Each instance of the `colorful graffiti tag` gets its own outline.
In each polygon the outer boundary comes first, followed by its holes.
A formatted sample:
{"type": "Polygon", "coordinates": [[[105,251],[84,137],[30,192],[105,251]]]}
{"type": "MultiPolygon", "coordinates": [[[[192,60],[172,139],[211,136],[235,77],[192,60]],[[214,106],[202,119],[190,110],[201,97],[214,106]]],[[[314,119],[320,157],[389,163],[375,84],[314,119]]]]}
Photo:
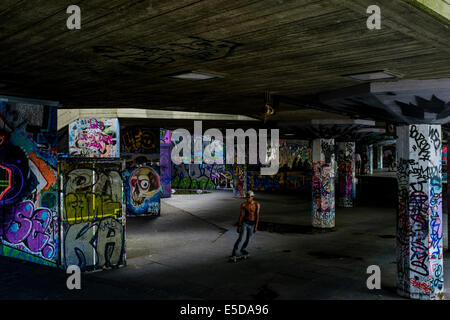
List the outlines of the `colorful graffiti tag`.
{"type": "Polygon", "coordinates": [[[398,272],[397,283],[398,293],[411,298],[422,299],[442,299],[444,286],[443,279],[443,250],[442,227],[442,166],[441,162],[442,152],[442,143],[440,125],[411,125],[397,128],[398,171],[399,202],[397,228],[397,266],[398,272]]]}
{"type": "Polygon", "coordinates": [[[76,156],[102,158],[116,158],[120,157],[120,142],[119,123],[118,119],[80,119],[75,121],[69,125],[69,152],[70,156],[76,156]]]}
{"type": "Polygon", "coordinates": [[[171,196],[171,166],[172,168],[171,161],[171,132],[168,130],[160,129],[160,178],[162,186],[162,190],[161,198],[167,198],[171,196]]]}
{"type": "Polygon", "coordinates": [[[78,265],[83,271],[104,268],[115,268],[125,264],[125,216],[123,208],[123,187],[121,175],[123,165],[121,161],[109,161],[97,159],[83,159],[83,160],[68,158],[61,162],[60,167],[63,177],[63,213],[63,231],[64,237],[62,255],[62,263],[64,267],[71,265],[78,265]]]}
{"type": "Polygon", "coordinates": [[[57,211],[57,176],[56,172],[57,158],[56,150],[57,146],[57,111],[55,107],[20,103],[10,103],[0,102],[0,236],[3,255],[50,266],[56,266],[59,256],[59,221],[57,211]]]}

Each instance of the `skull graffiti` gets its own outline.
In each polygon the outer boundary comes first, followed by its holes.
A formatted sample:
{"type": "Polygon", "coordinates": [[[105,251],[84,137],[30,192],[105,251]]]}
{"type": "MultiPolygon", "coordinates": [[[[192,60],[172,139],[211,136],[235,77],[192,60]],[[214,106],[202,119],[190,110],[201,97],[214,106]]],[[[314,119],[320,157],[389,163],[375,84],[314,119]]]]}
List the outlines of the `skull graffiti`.
{"type": "Polygon", "coordinates": [[[155,195],[160,189],[160,180],[157,173],[153,169],[149,167],[144,166],[136,169],[132,174],[130,178],[131,194],[131,202],[133,206],[138,207],[142,205],[148,199],[155,195]]]}

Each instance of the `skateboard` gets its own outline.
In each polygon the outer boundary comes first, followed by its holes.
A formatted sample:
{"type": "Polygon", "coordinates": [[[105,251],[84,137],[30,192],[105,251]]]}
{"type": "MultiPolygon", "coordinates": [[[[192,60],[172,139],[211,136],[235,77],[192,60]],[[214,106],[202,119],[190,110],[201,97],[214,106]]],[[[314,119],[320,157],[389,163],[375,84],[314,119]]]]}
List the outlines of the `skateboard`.
{"type": "Polygon", "coordinates": [[[239,256],[231,257],[229,259],[229,262],[237,263],[238,261],[243,260],[247,260],[249,257],[249,255],[243,255],[239,256]]]}

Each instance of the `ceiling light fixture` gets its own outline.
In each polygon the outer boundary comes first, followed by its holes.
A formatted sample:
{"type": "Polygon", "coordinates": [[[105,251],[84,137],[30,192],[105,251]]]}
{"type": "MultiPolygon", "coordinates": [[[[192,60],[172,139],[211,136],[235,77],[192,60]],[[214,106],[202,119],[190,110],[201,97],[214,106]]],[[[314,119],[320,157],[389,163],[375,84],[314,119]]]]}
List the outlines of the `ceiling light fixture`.
{"type": "Polygon", "coordinates": [[[361,73],[351,74],[341,75],[344,77],[346,77],[354,79],[360,81],[371,81],[385,79],[395,79],[400,77],[400,76],[392,72],[384,70],[379,70],[375,71],[365,72],[361,73]]]}
{"type": "Polygon", "coordinates": [[[183,72],[169,75],[167,75],[167,77],[184,80],[195,81],[208,80],[216,78],[224,78],[222,77],[224,76],[215,74],[203,72],[193,71],[187,71],[183,72]]]}

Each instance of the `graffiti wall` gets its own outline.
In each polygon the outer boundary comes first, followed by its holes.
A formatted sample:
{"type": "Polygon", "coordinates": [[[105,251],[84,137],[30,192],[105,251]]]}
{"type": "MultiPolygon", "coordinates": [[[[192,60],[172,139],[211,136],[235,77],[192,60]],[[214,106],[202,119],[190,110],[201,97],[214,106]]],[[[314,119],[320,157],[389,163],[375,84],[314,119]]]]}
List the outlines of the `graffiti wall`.
{"type": "Polygon", "coordinates": [[[416,299],[442,299],[444,286],[443,279],[442,204],[442,174],[441,170],[442,146],[441,129],[439,125],[412,125],[397,128],[398,176],[399,198],[397,229],[397,263],[398,271],[397,286],[399,294],[416,299]]]}
{"type": "Polygon", "coordinates": [[[59,231],[57,181],[57,156],[56,152],[57,144],[57,107],[19,103],[0,102],[0,239],[2,244],[0,254],[6,256],[55,267],[58,263],[59,257],[59,231]]]}
{"type": "Polygon", "coordinates": [[[280,167],[286,166],[290,169],[301,166],[311,166],[312,162],[312,150],[309,141],[305,140],[280,140],[280,149],[279,153],[280,159],[280,167]]]}
{"type": "Polygon", "coordinates": [[[160,143],[159,134],[159,129],[144,128],[138,127],[129,127],[122,130],[121,137],[121,144],[122,152],[128,153],[139,154],[145,154],[149,155],[154,154],[159,152],[160,143]]]}
{"type": "Polygon", "coordinates": [[[335,226],[335,196],[334,192],[335,166],[335,162],[334,139],[317,139],[313,141],[313,156],[312,195],[312,226],[320,228],[331,228],[335,226]]]}
{"type": "Polygon", "coordinates": [[[272,191],[281,190],[284,182],[284,175],[280,172],[275,175],[261,175],[259,171],[248,171],[247,174],[247,184],[249,190],[258,191],[272,191]]]}
{"type": "Polygon", "coordinates": [[[353,207],[353,203],[355,198],[356,187],[354,182],[355,178],[355,142],[342,142],[338,144],[338,174],[339,196],[339,206],[344,207],[353,207]]]}
{"type": "Polygon", "coordinates": [[[171,196],[171,188],[172,190],[171,181],[171,132],[170,130],[160,129],[160,178],[162,186],[162,191],[161,198],[167,198],[171,196]]]}
{"type": "Polygon", "coordinates": [[[233,189],[233,165],[205,164],[186,164],[176,165],[172,163],[172,167],[171,171],[172,175],[172,180],[171,182],[172,188],[179,189],[196,189],[209,190],[218,189],[229,190],[233,189]]]}
{"type": "Polygon", "coordinates": [[[125,245],[125,230],[126,220],[123,203],[123,187],[121,173],[123,166],[123,161],[117,161],[78,159],[68,158],[61,161],[60,168],[63,178],[63,183],[61,187],[63,228],[62,259],[62,264],[65,268],[70,265],[77,265],[84,271],[106,268],[114,268],[125,265],[126,256],[125,245]]]}
{"type": "Polygon", "coordinates": [[[118,119],[97,119],[91,118],[89,119],[80,119],[75,121],[69,125],[69,155],[72,156],[90,157],[99,158],[120,158],[120,129],[118,119]]]}
{"type": "Polygon", "coordinates": [[[160,129],[135,127],[129,127],[122,130],[121,140],[122,152],[122,157],[126,162],[126,168],[122,173],[124,184],[126,200],[126,211],[128,216],[160,215],[160,199],[163,188],[160,179],[160,129]]]}

